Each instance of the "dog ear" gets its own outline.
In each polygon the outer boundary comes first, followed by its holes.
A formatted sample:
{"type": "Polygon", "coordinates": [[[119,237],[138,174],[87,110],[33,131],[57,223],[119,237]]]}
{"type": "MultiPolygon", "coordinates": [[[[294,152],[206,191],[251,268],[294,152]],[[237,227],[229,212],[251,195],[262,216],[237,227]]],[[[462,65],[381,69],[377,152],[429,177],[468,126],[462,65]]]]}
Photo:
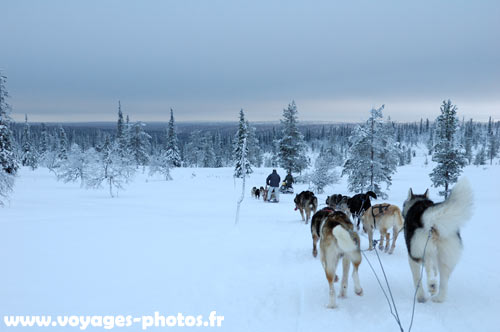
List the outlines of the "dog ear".
{"type": "Polygon", "coordinates": [[[429,190],[428,188],[424,194],[424,195],[428,200],[429,196],[429,190]]]}
{"type": "Polygon", "coordinates": [[[413,193],[412,188],[410,188],[408,194],[408,199],[411,199],[413,197],[413,193]]]}

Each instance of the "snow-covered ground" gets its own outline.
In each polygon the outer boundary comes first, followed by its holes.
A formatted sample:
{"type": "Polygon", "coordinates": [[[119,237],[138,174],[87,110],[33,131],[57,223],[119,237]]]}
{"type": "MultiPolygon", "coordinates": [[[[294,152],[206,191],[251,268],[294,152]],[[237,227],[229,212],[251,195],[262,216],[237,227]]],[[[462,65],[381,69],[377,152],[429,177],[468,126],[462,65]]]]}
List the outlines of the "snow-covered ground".
{"type": "MultiPolygon", "coordinates": [[[[228,331],[398,331],[397,327],[375,278],[364,259],[361,265],[360,276],[364,296],[355,296],[350,278],[348,298],[339,300],[337,310],[327,309],[328,287],[319,259],[311,257],[312,244],[309,225],[304,225],[294,207],[292,195],[282,195],[280,204],[267,204],[249,197],[250,187],[262,185],[270,169],[257,169],[248,180],[239,225],[233,225],[241,185],[232,179],[232,168],[217,169],[176,169],[172,171],[173,181],[166,182],[140,174],[117,198],[110,198],[107,190],[85,190],[74,184],[59,183],[46,169],[30,170],[22,168],[9,204],[0,210],[0,315],[150,315],[157,311],[166,314],[208,315],[213,309],[225,317],[222,329],[228,331]]],[[[475,209],[473,217],[462,231],[464,253],[450,280],[448,300],[441,304],[432,303],[417,304],[413,331],[498,331],[500,324],[500,284],[499,280],[500,235],[495,209],[499,203],[500,166],[472,167],[464,169],[475,193],[475,209]]],[[[400,236],[394,255],[381,254],[405,330],[410,320],[414,290],[403,236],[400,236]]],[[[411,165],[398,168],[387,201],[401,206],[410,186],[419,194],[430,186],[429,175],[433,165],[425,166],[421,155],[411,165]]],[[[323,204],[327,194],[346,193],[346,180],[329,188],[318,199],[323,204]]],[[[378,266],[374,252],[368,252],[368,259],[378,266]]],[[[431,188],[431,198],[438,201],[437,188],[431,188]]],[[[306,189],[306,185],[296,185],[296,192],[306,189]]],[[[362,236],[362,249],[367,247],[367,238],[362,236]]]]}

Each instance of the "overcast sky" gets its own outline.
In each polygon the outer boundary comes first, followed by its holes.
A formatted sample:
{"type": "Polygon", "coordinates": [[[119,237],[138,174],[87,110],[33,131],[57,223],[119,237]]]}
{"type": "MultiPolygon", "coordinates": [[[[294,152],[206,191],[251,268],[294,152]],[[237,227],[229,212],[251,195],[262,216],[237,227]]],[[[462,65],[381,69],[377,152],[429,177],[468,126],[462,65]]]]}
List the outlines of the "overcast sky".
{"type": "Polygon", "coordinates": [[[500,1],[382,1],[279,1],[263,0],[239,1],[189,0],[139,1],[117,0],[45,1],[1,0],[0,5],[0,69],[8,78],[7,86],[15,120],[22,120],[26,112],[32,121],[90,121],[115,120],[118,99],[131,120],[168,121],[169,109],[173,108],[177,121],[209,120],[237,121],[239,108],[244,108],[250,121],[280,120],[283,108],[293,99],[297,102],[300,120],[323,121],[360,121],[366,119],[370,108],[386,104],[384,114],[399,122],[438,117],[441,100],[450,98],[459,107],[459,117],[487,120],[489,115],[500,120],[500,1]]]}

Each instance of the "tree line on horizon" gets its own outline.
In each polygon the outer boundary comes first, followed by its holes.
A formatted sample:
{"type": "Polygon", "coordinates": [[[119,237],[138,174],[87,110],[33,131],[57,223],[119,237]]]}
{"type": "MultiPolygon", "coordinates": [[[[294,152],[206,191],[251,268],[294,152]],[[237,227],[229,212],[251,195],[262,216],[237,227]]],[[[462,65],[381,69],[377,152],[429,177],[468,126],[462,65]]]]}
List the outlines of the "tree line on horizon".
{"type": "Polygon", "coordinates": [[[238,126],[233,130],[223,130],[207,126],[177,135],[173,109],[166,129],[150,131],[142,121],[131,122],[128,115],[124,117],[121,103],[118,102],[118,116],[115,129],[38,124],[30,125],[27,115],[24,123],[15,123],[9,118],[10,106],[7,102],[6,77],[0,75],[0,161],[2,168],[0,175],[0,201],[5,201],[13,186],[15,173],[20,165],[32,168],[46,167],[56,174],[57,178],[64,181],[80,181],[81,186],[96,188],[106,184],[112,196],[132,178],[135,172],[148,170],[150,175],[160,174],[167,180],[171,179],[170,170],[176,167],[235,167],[235,177],[241,177],[242,141],[246,140],[245,161],[245,174],[251,173],[253,167],[282,167],[288,172],[300,175],[299,180],[310,183],[320,193],[326,185],[336,182],[340,175],[335,172],[336,167],[342,167],[342,176],[348,176],[349,191],[356,192],[371,190],[384,197],[384,190],[391,185],[391,177],[397,167],[411,163],[417,145],[426,145],[429,156],[442,167],[429,175],[436,186],[444,186],[443,196],[449,192],[449,185],[455,182],[463,166],[473,164],[478,165],[491,164],[498,154],[500,121],[476,122],[471,119],[459,121],[456,113],[457,107],[448,100],[441,105],[441,113],[435,121],[421,119],[420,122],[397,123],[382,115],[384,106],[371,110],[368,120],[362,124],[299,125],[297,106],[293,100],[284,111],[279,126],[262,126],[254,125],[246,119],[244,111],[240,109],[238,126]],[[452,171],[449,160],[454,160],[452,171]]]}

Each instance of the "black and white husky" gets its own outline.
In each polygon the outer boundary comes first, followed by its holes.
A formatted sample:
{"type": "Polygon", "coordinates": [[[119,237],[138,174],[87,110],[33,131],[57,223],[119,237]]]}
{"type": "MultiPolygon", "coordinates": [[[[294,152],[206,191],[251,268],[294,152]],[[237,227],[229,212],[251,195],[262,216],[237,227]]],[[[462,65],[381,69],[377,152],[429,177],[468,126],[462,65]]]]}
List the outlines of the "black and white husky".
{"type": "Polygon", "coordinates": [[[420,275],[420,267],[424,264],[426,272],[428,288],[434,302],[443,302],[446,297],[449,277],[459,259],[462,249],[462,242],[460,234],[460,228],[471,216],[473,200],[471,189],[467,180],[463,179],[456,184],[448,198],[444,202],[436,203],[430,200],[428,190],[422,195],[415,195],[410,187],[408,197],[403,206],[403,216],[405,220],[404,233],[409,256],[409,263],[412,273],[415,287],[418,287],[417,298],[419,302],[426,302],[425,292],[421,284],[420,275]],[[436,277],[439,271],[439,292],[436,296],[437,289],[436,277]]]}

